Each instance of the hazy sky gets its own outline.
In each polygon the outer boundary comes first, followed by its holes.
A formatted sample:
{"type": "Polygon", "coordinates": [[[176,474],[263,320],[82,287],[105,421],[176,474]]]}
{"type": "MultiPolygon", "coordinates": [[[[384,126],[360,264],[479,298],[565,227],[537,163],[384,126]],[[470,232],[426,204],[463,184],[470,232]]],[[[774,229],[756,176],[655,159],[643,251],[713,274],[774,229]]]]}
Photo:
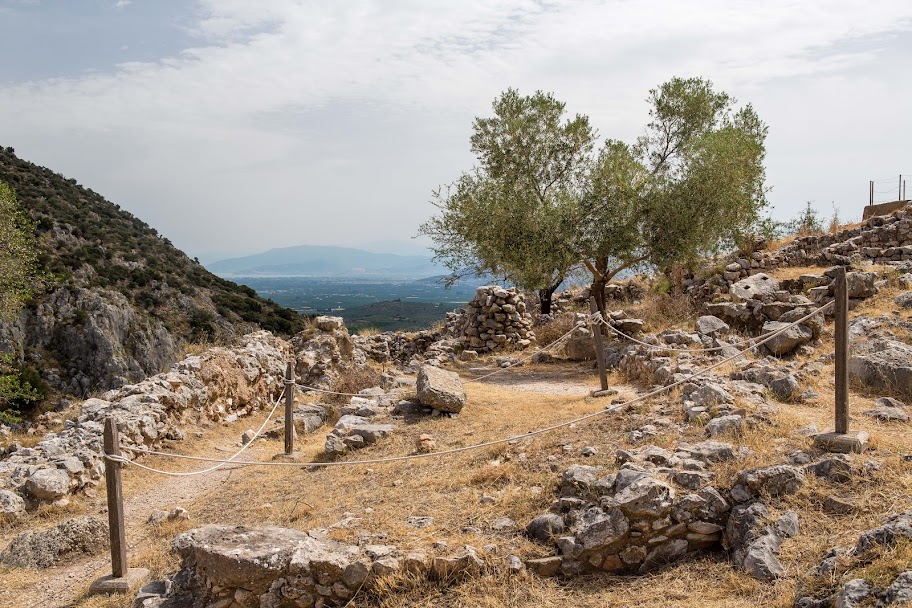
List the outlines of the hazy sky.
{"type": "Polygon", "coordinates": [[[834,201],[843,218],[858,218],[868,197],[868,179],[880,179],[878,199],[893,199],[898,174],[912,171],[912,1],[721,1],[341,0],[306,1],[284,0],[0,0],[0,145],[14,147],[19,156],[74,178],[148,222],[190,254],[205,258],[299,244],[335,244],[386,248],[413,247],[417,226],[431,214],[430,192],[472,166],[468,140],[473,116],[489,114],[491,101],[506,87],[551,91],[573,111],[588,114],[602,136],[633,141],[647,120],[646,92],[672,76],[704,76],[743,102],[752,102],[769,127],[767,170],[774,217],[787,220],[809,199],[827,216],[834,201]]]}

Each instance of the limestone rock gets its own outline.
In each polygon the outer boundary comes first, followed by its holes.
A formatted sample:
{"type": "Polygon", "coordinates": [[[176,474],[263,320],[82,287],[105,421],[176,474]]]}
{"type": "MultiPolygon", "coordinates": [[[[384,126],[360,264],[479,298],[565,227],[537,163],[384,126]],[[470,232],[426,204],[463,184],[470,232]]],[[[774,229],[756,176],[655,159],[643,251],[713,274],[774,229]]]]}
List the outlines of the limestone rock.
{"type": "Polygon", "coordinates": [[[773,496],[778,496],[796,493],[804,482],[804,474],[800,468],[790,465],[777,465],[768,467],[762,467],[741,471],[738,475],[738,480],[756,494],[767,494],[773,496]]]}
{"type": "Polygon", "coordinates": [[[417,395],[420,402],[424,405],[444,412],[459,413],[465,404],[466,400],[465,390],[458,374],[432,366],[425,365],[419,370],[417,382],[417,395]]]}
{"type": "Polygon", "coordinates": [[[912,398],[912,347],[901,342],[893,340],[873,339],[859,345],[853,345],[853,352],[849,358],[848,369],[850,378],[872,388],[891,390],[895,390],[912,398]]]}
{"type": "Polygon", "coordinates": [[[799,347],[811,341],[813,337],[812,330],[801,324],[790,327],[788,323],[775,321],[768,321],[762,326],[762,334],[769,334],[786,329],[764,344],[773,355],[778,356],[789,354],[799,347]]]}
{"type": "Polygon", "coordinates": [[[106,523],[95,517],[84,517],[67,521],[46,530],[21,532],[0,554],[0,562],[11,567],[25,567],[44,568],[65,563],[83,557],[98,554],[108,546],[108,531],[106,523]]]}
{"type": "Polygon", "coordinates": [[[25,502],[22,497],[15,493],[8,490],[0,490],[0,523],[5,519],[16,519],[25,514],[25,502]]]}
{"type": "Polygon", "coordinates": [[[551,542],[554,537],[564,533],[565,529],[565,524],[563,518],[556,514],[552,513],[546,513],[536,517],[526,526],[526,532],[529,537],[540,542],[551,542]]]}
{"type": "Polygon", "coordinates": [[[25,491],[39,500],[50,501],[59,499],[67,495],[69,489],[70,477],[65,471],[57,469],[41,469],[29,477],[26,481],[24,487],[25,491]]]}
{"type": "Polygon", "coordinates": [[[702,315],[696,321],[695,328],[697,333],[704,336],[717,337],[727,334],[730,330],[730,326],[721,319],[712,315],[702,315]]]}
{"type": "Polygon", "coordinates": [[[732,299],[736,302],[742,302],[754,299],[761,300],[765,297],[772,297],[774,293],[780,289],[779,283],[774,278],[762,273],[758,273],[734,283],[730,288],[732,299]]]}

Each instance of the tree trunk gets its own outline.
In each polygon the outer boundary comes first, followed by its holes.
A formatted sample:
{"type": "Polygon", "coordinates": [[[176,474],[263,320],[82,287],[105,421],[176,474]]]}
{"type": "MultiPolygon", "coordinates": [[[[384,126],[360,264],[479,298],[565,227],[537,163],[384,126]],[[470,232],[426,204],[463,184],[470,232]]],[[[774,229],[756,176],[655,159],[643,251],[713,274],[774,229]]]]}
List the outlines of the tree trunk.
{"type": "Polygon", "coordinates": [[[549,287],[539,290],[538,294],[540,302],[540,315],[547,315],[551,314],[552,302],[552,298],[553,294],[561,284],[562,281],[549,287]]]}

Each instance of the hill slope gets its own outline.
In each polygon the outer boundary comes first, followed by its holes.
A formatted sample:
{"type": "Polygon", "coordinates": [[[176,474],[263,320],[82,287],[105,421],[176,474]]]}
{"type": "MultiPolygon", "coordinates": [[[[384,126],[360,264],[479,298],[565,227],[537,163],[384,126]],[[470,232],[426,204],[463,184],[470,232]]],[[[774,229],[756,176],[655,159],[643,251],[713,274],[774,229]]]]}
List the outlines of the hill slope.
{"type": "Polygon", "coordinates": [[[364,276],[398,278],[416,278],[439,274],[442,270],[433,264],[429,258],[418,256],[407,256],[385,253],[374,253],[358,249],[345,247],[304,245],[300,246],[273,249],[263,253],[215,262],[207,265],[211,271],[227,276],[247,276],[251,275],[337,277],[364,276]]]}
{"type": "Polygon", "coordinates": [[[51,277],[45,292],[37,295],[15,323],[0,327],[0,352],[14,352],[20,360],[36,361],[48,383],[63,391],[77,394],[104,388],[109,388],[156,373],[175,360],[182,343],[190,341],[222,341],[257,327],[289,335],[303,327],[303,316],[257,296],[253,290],[218,277],[187,256],[153,228],[100,195],[55,172],[16,157],[12,148],[0,149],[0,179],[15,189],[19,203],[36,222],[41,264],[51,277]]]}

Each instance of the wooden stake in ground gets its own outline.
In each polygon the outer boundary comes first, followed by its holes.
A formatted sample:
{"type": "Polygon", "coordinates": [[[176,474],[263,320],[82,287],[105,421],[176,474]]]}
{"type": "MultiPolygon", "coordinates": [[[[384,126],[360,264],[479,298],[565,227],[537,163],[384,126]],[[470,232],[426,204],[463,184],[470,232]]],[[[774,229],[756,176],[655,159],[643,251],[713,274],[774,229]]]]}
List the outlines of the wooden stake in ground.
{"type": "Polygon", "coordinates": [[[292,362],[288,361],[286,367],[284,393],[285,404],[284,439],[285,454],[291,456],[294,451],[294,422],[293,418],[294,386],[293,369],[292,362]]]}
{"type": "Polygon", "coordinates": [[[287,361],[284,384],[284,452],[273,456],[273,460],[296,461],[301,460],[301,454],[294,451],[294,439],[295,435],[294,420],[294,401],[295,387],[294,368],[293,361],[287,361]]]}
{"type": "MultiPolygon", "coordinates": [[[[107,497],[112,574],[96,580],[90,587],[90,594],[128,592],[148,577],[148,570],[141,568],[128,568],[125,534],[123,499],[121,476],[121,463],[105,458],[105,476],[107,497]]],[[[103,450],[106,455],[120,457],[119,432],[112,416],[105,419],[103,438],[103,450]]]]}
{"type": "MultiPolygon", "coordinates": [[[[601,390],[592,392],[592,397],[605,396],[615,393],[610,391],[608,386],[606,364],[605,364],[603,343],[600,323],[594,320],[590,320],[590,328],[593,334],[597,363],[599,371],[601,390]]],[[[590,310],[593,315],[598,314],[598,310],[595,298],[590,296],[590,310]]]]}
{"type": "Polygon", "coordinates": [[[815,437],[815,447],[831,452],[847,453],[852,452],[860,453],[866,449],[869,435],[864,431],[850,432],[849,425],[848,356],[849,352],[848,329],[848,294],[846,268],[839,267],[835,279],[835,393],[834,432],[820,434],[815,437]]]}

